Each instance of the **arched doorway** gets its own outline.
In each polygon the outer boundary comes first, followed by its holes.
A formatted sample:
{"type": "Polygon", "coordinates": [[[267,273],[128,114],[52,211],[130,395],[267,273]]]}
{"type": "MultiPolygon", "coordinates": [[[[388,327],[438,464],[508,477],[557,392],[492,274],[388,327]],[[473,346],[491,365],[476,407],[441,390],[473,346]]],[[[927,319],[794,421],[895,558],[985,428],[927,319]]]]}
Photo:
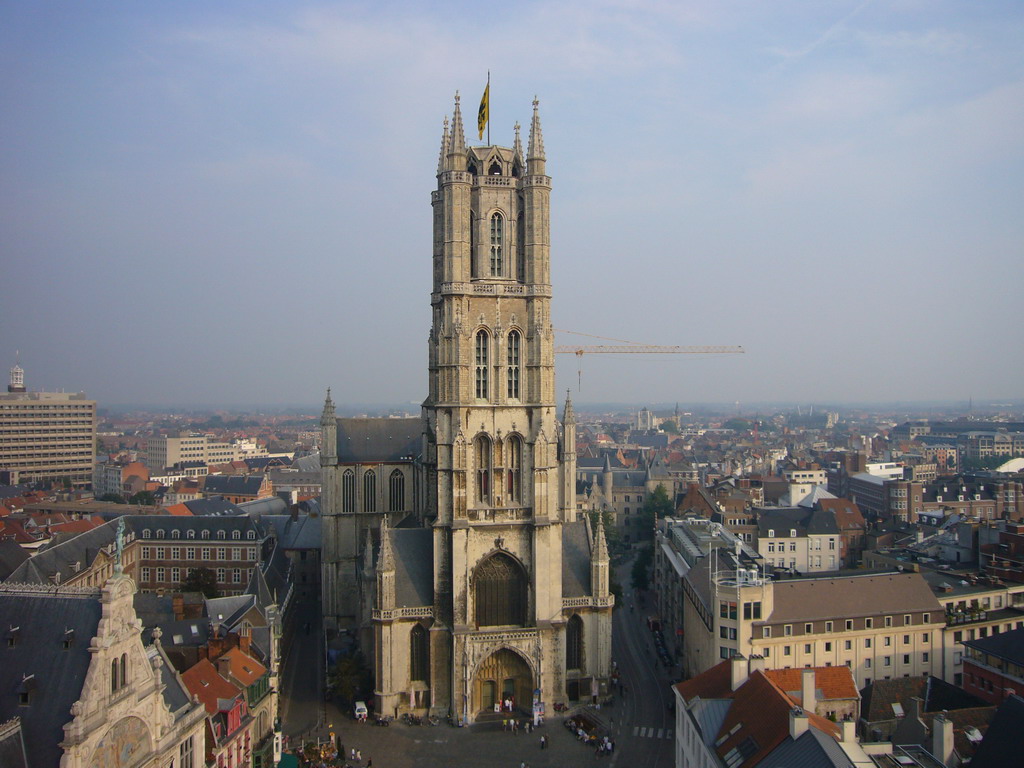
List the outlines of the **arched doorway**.
{"type": "Polygon", "coordinates": [[[534,688],[532,671],[526,661],[516,653],[508,649],[501,649],[490,655],[478,668],[473,685],[473,710],[478,713],[494,711],[495,704],[510,696],[514,700],[516,707],[528,711],[532,705],[532,695],[534,688]]]}

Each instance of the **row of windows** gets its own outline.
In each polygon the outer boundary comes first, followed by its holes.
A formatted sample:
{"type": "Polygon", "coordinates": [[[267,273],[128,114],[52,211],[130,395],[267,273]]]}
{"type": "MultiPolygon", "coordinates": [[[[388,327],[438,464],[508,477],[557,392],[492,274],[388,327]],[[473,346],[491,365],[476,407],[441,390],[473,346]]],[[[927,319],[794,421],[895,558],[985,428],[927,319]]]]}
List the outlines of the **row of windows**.
{"type": "MultiPolygon", "coordinates": [[[[257,547],[216,547],[215,559],[223,561],[245,559],[254,561],[257,557],[257,547]]],[[[182,549],[177,547],[166,548],[162,547],[142,547],[142,560],[154,559],[159,561],[167,559],[168,551],[170,560],[180,560],[182,549]]],[[[200,559],[207,561],[212,559],[214,548],[208,547],[203,547],[198,550],[200,554],[200,559]]],[[[186,560],[195,560],[197,551],[196,547],[186,547],[184,551],[186,560]]]]}
{"type": "MultiPolygon", "coordinates": [[[[152,581],[161,584],[165,582],[169,573],[171,583],[175,585],[180,584],[191,569],[174,567],[170,568],[158,567],[154,568],[142,567],[140,580],[145,583],[152,581]]],[[[216,568],[216,579],[218,583],[225,584],[229,583],[236,584],[247,583],[251,576],[252,568],[234,568],[230,570],[224,568],[216,568]]]]}
{"type": "MultiPolygon", "coordinates": [[[[490,333],[482,329],[477,332],[475,339],[475,395],[477,399],[490,399],[490,333]]],[[[516,400],[520,398],[521,345],[521,333],[517,330],[511,330],[506,337],[506,398],[516,400]]]]}
{"type": "MultiPolygon", "coordinates": [[[[196,539],[195,529],[189,528],[185,532],[185,539],[196,539]]],[[[157,529],[155,539],[162,539],[167,538],[165,529],[157,529]]],[[[199,539],[211,539],[210,531],[204,528],[200,533],[199,539]]],[[[171,530],[170,539],[181,539],[181,531],[177,529],[171,530]]],[[[231,532],[231,540],[241,540],[241,531],[236,529],[231,532]]],[[[217,531],[216,537],[219,541],[227,538],[227,532],[222,529],[217,531]]],[[[149,528],[142,531],[142,539],[148,539],[154,538],[149,528]]],[[[256,533],[252,529],[246,532],[246,539],[253,540],[256,538],[256,533]]]]}
{"type": "MultiPolygon", "coordinates": [[[[875,624],[873,617],[863,618],[863,626],[856,629],[873,629],[875,624]]],[[[834,631],[835,621],[824,621],[824,632],[829,633],[834,631]]],[[[815,630],[813,622],[804,623],[804,634],[814,634],[815,630]]],[[[883,621],[884,627],[894,627],[894,616],[884,616],[883,621]]],[[[844,621],[845,631],[853,631],[855,627],[855,620],[849,619],[844,621]]],[[[783,628],[783,636],[789,636],[793,634],[793,624],[785,624],[783,628]]],[[[910,613],[903,616],[903,626],[910,626],[913,622],[913,617],[910,613]]],[[[922,624],[929,624],[932,616],[927,612],[921,614],[922,624]]],[[[771,637],[771,627],[763,627],[763,637],[771,637]]]]}
{"type": "MultiPolygon", "coordinates": [[[[396,468],[390,475],[388,485],[388,512],[400,512],[406,510],[405,491],[406,480],[403,472],[396,468]]],[[[377,473],[373,470],[366,470],[363,474],[363,511],[373,513],[377,511],[377,473]]],[[[356,476],[352,470],[346,470],[342,477],[342,511],[348,513],[354,513],[356,509],[356,476]]]]}

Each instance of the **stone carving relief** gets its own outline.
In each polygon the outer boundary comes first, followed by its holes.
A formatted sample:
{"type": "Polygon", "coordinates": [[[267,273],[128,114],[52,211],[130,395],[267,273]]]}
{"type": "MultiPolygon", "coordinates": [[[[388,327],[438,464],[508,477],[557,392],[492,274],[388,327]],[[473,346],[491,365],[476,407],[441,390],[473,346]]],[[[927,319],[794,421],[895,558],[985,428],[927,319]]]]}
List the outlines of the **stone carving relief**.
{"type": "Polygon", "coordinates": [[[152,752],[151,736],[148,728],[140,717],[124,717],[114,724],[101,740],[95,749],[89,764],[89,768],[131,768],[141,763],[143,759],[152,752]]]}

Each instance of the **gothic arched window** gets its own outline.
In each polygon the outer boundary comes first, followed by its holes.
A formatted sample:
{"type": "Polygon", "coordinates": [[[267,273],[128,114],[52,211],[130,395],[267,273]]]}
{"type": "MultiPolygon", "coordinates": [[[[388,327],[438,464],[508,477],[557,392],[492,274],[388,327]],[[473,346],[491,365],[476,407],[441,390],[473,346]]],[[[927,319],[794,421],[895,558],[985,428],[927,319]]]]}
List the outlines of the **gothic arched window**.
{"type": "Polygon", "coordinates": [[[522,503],[522,440],[518,435],[513,435],[508,438],[506,445],[507,453],[506,463],[507,497],[508,503],[522,503]]]}
{"type": "Polygon", "coordinates": [[[520,395],[520,358],[521,334],[515,330],[511,330],[507,337],[507,397],[510,399],[519,399],[520,395]]]}
{"type": "Polygon", "coordinates": [[[475,342],[476,386],[476,397],[479,399],[488,399],[489,339],[488,333],[484,330],[480,330],[476,335],[475,342]]]}
{"type": "Polygon", "coordinates": [[[111,693],[116,692],[119,688],[119,670],[118,659],[116,658],[111,661],[111,693]]]}
{"type": "Polygon", "coordinates": [[[395,469],[391,474],[389,480],[389,512],[399,512],[404,510],[405,506],[405,478],[401,470],[395,469]]]}
{"type": "Polygon", "coordinates": [[[480,435],[474,441],[474,454],[476,474],[476,499],[478,504],[491,505],[492,447],[490,439],[485,435],[480,435]]]}
{"type": "Polygon", "coordinates": [[[127,685],[127,653],[121,655],[120,660],[120,681],[121,686],[127,685]]]}
{"type": "Polygon", "coordinates": [[[345,513],[355,513],[355,473],[351,470],[347,470],[343,473],[342,480],[342,511],[345,513]]]}
{"type": "Polygon", "coordinates": [[[476,611],[477,626],[523,626],[526,622],[527,600],[527,580],[520,565],[511,557],[503,553],[496,553],[483,562],[476,570],[474,581],[474,596],[476,611]]]}
{"type": "Polygon", "coordinates": [[[568,621],[566,632],[566,669],[574,670],[578,670],[582,669],[583,652],[583,622],[578,614],[574,614],[568,621]]]}
{"type": "Polygon", "coordinates": [[[490,275],[493,277],[499,277],[503,276],[504,238],[504,219],[500,213],[493,213],[490,219],[490,275]]]}
{"type": "Polygon", "coordinates": [[[367,470],[364,475],[363,482],[363,505],[364,511],[372,513],[376,511],[376,473],[372,470],[367,470]]]}
{"type": "Polygon", "coordinates": [[[423,625],[415,624],[410,633],[410,681],[428,681],[429,659],[428,634],[423,625]]]}

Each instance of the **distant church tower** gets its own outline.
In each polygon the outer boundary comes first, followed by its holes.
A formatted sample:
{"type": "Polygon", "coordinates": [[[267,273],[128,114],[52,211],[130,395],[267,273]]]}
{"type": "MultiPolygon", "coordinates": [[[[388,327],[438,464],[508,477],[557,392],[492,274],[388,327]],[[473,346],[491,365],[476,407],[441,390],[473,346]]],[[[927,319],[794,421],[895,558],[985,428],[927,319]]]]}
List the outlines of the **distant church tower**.
{"type": "Polygon", "coordinates": [[[385,713],[422,708],[472,719],[508,696],[528,712],[536,694],[547,704],[603,694],[609,673],[613,598],[609,592],[609,560],[602,530],[575,516],[575,421],[569,400],[559,424],[555,396],[553,334],[550,316],[550,182],[536,100],[525,159],[517,124],[513,147],[467,147],[458,96],[451,124],[444,126],[433,205],[433,251],[432,324],[428,341],[429,393],[423,404],[426,507],[431,513],[427,538],[398,528],[382,531],[373,609],[377,705],[385,713]],[[430,560],[432,606],[417,606],[414,575],[423,561],[430,560]]]}

